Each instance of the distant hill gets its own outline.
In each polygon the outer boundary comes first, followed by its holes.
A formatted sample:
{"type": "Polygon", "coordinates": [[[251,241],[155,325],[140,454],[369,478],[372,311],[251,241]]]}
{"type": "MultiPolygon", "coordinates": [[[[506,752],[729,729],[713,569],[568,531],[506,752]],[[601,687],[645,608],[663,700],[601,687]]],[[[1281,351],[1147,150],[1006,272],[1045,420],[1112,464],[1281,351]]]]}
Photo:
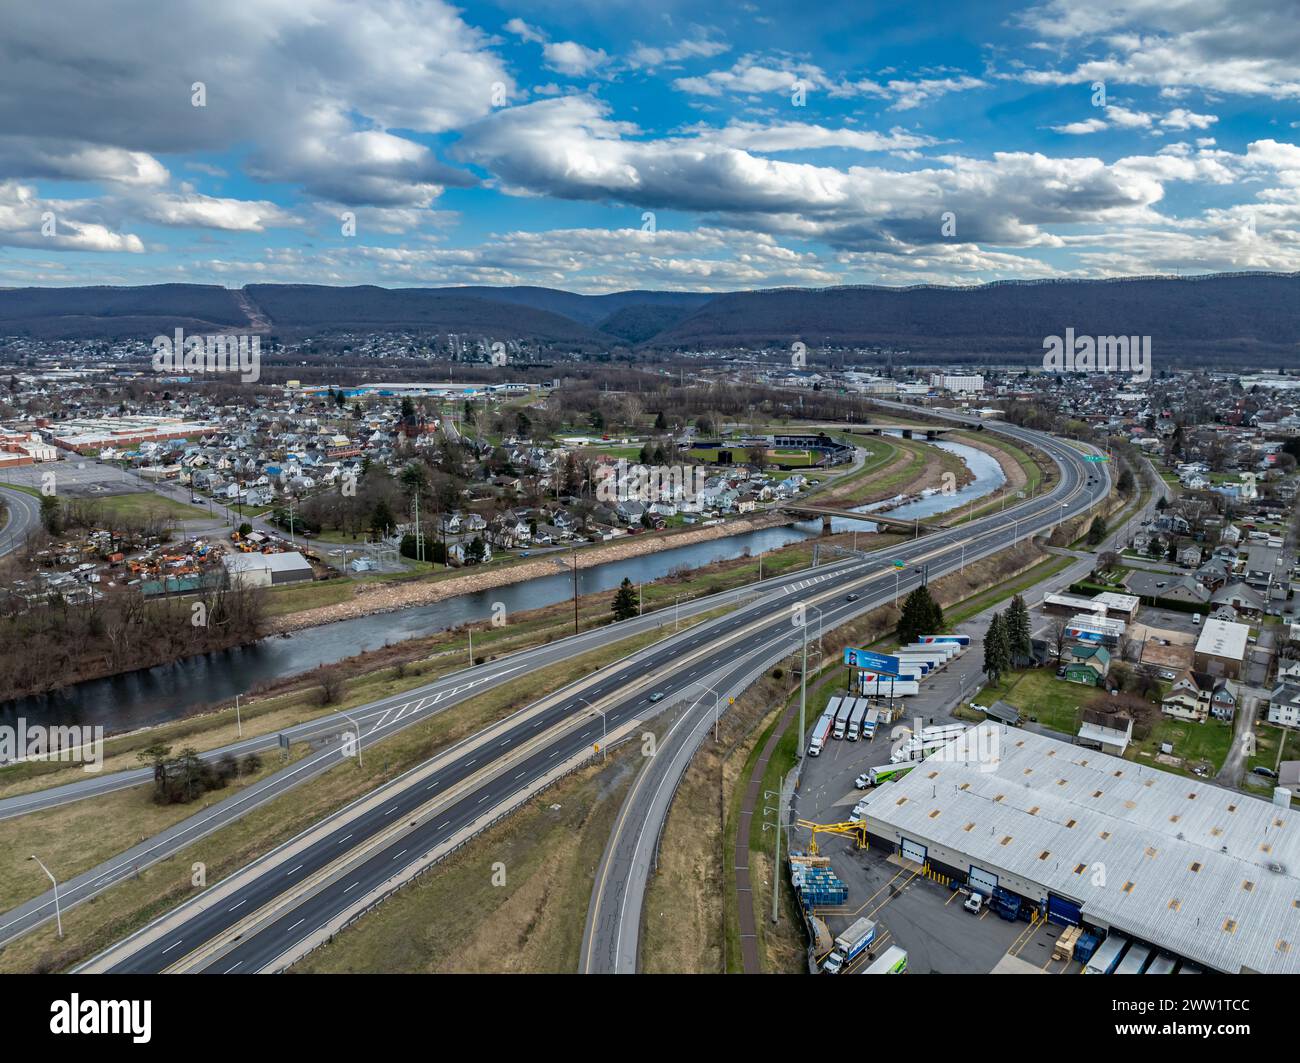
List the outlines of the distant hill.
{"type": "Polygon", "coordinates": [[[1196,278],[1158,278],[998,283],[976,287],[853,287],[771,290],[720,295],[652,340],[656,346],[788,345],[798,339],[812,347],[821,344],[902,346],[924,355],[980,356],[1041,358],[1043,338],[1073,327],[1077,335],[1151,335],[1154,358],[1191,357],[1203,361],[1223,354],[1264,360],[1295,359],[1300,352],[1300,274],[1223,274],[1196,278]]]}
{"type": "Polygon", "coordinates": [[[214,286],[169,284],[134,288],[33,288],[0,290],[0,334],[60,338],[150,336],[179,327],[192,331],[258,327],[285,336],[366,330],[417,330],[533,340],[583,351],[621,345],[649,350],[706,349],[751,346],[785,347],[797,340],[810,345],[903,347],[932,360],[1041,359],[1043,338],[1072,327],[1078,335],[1150,335],[1156,362],[1295,365],[1300,351],[1300,274],[1236,273],[1187,278],[1156,277],[1091,281],[1003,282],[975,287],[909,287],[851,286],[821,289],[777,289],[721,294],[681,292],[631,291],[592,296],[541,287],[380,288],[375,286],[251,285],[237,292],[214,286]]]}
{"type": "Polygon", "coordinates": [[[244,290],[270,322],[274,331],[285,334],[345,330],[420,329],[502,337],[526,337],[553,342],[594,343],[607,342],[593,329],[564,315],[518,303],[512,304],[467,293],[491,292],[484,288],[394,289],[366,286],[340,288],[311,285],[248,285],[244,290]]]}
{"type": "Polygon", "coordinates": [[[164,284],[134,287],[100,287],[0,289],[0,334],[50,339],[65,339],[150,337],[179,328],[198,333],[243,326],[249,320],[240,307],[234,291],[216,285],[164,284]]]}

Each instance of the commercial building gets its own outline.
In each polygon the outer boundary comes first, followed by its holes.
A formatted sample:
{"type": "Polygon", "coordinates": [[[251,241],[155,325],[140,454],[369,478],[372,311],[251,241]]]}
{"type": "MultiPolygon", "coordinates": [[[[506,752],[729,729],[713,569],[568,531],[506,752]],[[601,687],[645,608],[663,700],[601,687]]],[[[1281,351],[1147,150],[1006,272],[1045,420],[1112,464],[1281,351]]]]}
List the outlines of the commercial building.
{"type": "Polygon", "coordinates": [[[1194,651],[1195,668],[1212,676],[1226,676],[1240,679],[1242,664],[1245,658],[1250,629],[1247,625],[1222,620],[1211,617],[1205,620],[1194,651]]]}
{"type": "Polygon", "coordinates": [[[984,378],[981,374],[963,375],[933,373],[930,377],[930,387],[939,389],[954,393],[975,393],[984,391],[984,378]]]}
{"type": "Polygon", "coordinates": [[[196,422],[188,422],[178,418],[139,416],[115,416],[100,418],[80,418],[60,421],[56,424],[42,426],[42,433],[58,446],[84,454],[92,454],[109,447],[135,446],[141,443],[203,436],[212,430],[211,426],[196,422]]]}
{"type": "Polygon", "coordinates": [[[251,553],[229,554],[222,558],[231,586],[268,587],[312,579],[314,574],[310,562],[299,552],[270,553],[251,553]]]}
{"type": "Polygon", "coordinates": [[[1113,930],[1220,973],[1300,973],[1300,811],[1033,733],[985,721],[917,765],[907,776],[872,790],[863,801],[869,849],[894,854],[991,894],[994,888],[1010,891],[1038,906],[1051,922],[1113,930]]]}

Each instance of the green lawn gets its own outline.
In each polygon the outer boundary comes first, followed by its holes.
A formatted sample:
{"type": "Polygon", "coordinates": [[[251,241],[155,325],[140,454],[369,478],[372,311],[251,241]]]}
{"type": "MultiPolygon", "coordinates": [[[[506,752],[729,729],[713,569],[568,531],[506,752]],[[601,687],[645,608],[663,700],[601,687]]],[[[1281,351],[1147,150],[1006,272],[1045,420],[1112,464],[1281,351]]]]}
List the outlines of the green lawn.
{"type": "Polygon", "coordinates": [[[207,509],[184,503],[150,492],[138,492],[125,494],[100,496],[89,500],[102,511],[107,519],[142,519],[148,517],[164,516],[179,519],[192,519],[212,516],[207,509]]]}
{"type": "Polygon", "coordinates": [[[1070,683],[1055,677],[1055,669],[1051,666],[1010,673],[980,691],[977,699],[981,705],[990,705],[993,700],[1001,699],[1021,710],[1026,717],[1034,716],[1040,725],[1071,735],[1077,734],[1079,709],[1097,694],[1099,688],[1070,683]]]}
{"type": "MultiPolygon", "coordinates": [[[[1141,760],[1153,762],[1161,743],[1167,742],[1173,746],[1173,755],[1182,758],[1188,766],[1204,761],[1212,765],[1211,772],[1217,772],[1225,760],[1232,741],[1233,727],[1231,723],[1211,718],[1202,724],[1162,717],[1147,739],[1134,742],[1130,748],[1130,759],[1135,759],[1138,753],[1148,754],[1141,760]]],[[[1157,764],[1166,770],[1176,770],[1167,765],[1157,764]]],[[[1191,771],[1181,772],[1190,776],[1191,771]]]]}

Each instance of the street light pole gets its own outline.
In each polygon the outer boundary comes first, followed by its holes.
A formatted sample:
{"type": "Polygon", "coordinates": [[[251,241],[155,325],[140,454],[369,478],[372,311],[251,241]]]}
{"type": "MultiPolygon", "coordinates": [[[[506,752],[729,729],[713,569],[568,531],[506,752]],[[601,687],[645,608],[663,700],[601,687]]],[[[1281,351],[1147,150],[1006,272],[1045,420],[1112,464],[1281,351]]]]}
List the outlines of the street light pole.
{"type": "Polygon", "coordinates": [[[600,749],[602,756],[602,762],[605,762],[607,758],[607,746],[606,737],[607,733],[605,712],[594,705],[585,697],[575,695],[576,699],[582,702],[601,716],[602,724],[602,737],[600,749]]]}
{"type": "Polygon", "coordinates": [[[361,730],[358,723],[354,720],[352,716],[345,712],[340,712],[353,726],[356,734],[358,763],[358,768],[363,768],[362,749],[362,739],[361,730]]]}
{"type": "Polygon", "coordinates": [[[50,879],[53,885],[58,937],[63,939],[63,930],[61,920],[61,912],[57,880],[49,870],[37,856],[31,855],[29,858],[37,863],[50,879]]]}

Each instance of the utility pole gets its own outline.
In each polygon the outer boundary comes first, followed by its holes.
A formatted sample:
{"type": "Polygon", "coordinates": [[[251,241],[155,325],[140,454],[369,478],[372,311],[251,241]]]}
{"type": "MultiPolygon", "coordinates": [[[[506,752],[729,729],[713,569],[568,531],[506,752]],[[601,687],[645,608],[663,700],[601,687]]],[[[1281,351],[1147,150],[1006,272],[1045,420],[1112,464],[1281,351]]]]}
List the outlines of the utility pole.
{"type": "Polygon", "coordinates": [[[571,555],[573,570],[573,594],[574,616],[574,631],[576,635],[579,631],[578,594],[578,571],[576,563],[576,547],[571,547],[571,555]]]}

